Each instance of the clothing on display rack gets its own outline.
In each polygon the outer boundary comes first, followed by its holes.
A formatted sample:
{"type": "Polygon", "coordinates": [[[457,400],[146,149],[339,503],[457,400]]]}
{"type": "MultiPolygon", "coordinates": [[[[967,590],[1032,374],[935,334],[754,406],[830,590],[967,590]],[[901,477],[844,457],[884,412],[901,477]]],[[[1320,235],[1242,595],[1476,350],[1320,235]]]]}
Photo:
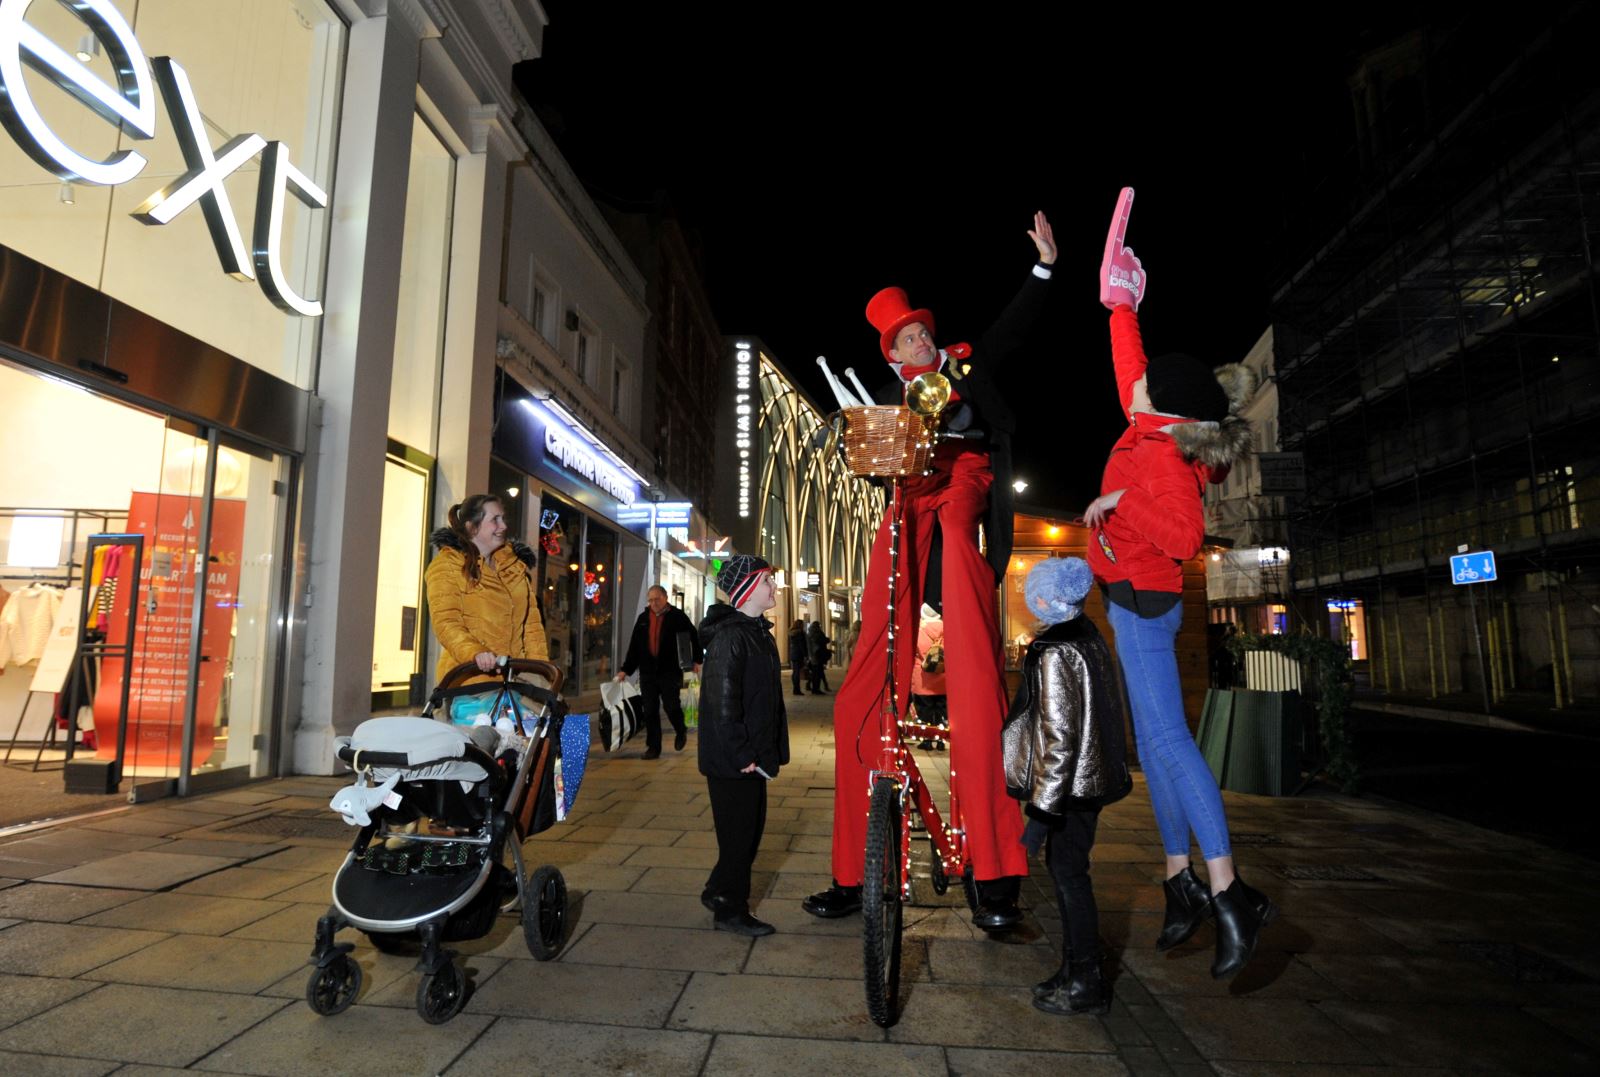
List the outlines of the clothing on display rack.
{"type": "Polygon", "coordinates": [[[94,611],[91,628],[104,632],[109,628],[109,617],[112,610],[125,556],[125,546],[100,546],[95,552],[90,579],[93,598],[91,605],[94,611]]]}
{"type": "Polygon", "coordinates": [[[34,583],[13,594],[0,611],[0,671],[10,664],[29,664],[37,661],[43,653],[62,600],[62,591],[41,583],[34,583]]]}

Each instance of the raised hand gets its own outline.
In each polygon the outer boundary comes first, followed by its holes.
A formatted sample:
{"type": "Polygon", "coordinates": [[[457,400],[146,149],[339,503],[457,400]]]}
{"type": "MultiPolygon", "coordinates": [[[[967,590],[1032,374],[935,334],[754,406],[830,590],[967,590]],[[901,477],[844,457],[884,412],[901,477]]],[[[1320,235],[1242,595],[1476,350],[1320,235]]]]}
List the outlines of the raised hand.
{"type": "Polygon", "coordinates": [[[1041,264],[1048,266],[1053,265],[1057,256],[1057,250],[1054,241],[1052,228],[1045,215],[1041,210],[1034,214],[1034,227],[1027,232],[1035,244],[1038,252],[1038,259],[1041,264]]]}
{"type": "Polygon", "coordinates": [[[1100,273],[1100,302],[1110,310],[1119,305],[1126,305],[1136,311],[1144,295],[1147,278],[1140,261],[1131,249],[1125,245],[1125,237],[1135,191],[1130,187],[1124,187],[1121,192],[1108,234],[1100,273]]]}

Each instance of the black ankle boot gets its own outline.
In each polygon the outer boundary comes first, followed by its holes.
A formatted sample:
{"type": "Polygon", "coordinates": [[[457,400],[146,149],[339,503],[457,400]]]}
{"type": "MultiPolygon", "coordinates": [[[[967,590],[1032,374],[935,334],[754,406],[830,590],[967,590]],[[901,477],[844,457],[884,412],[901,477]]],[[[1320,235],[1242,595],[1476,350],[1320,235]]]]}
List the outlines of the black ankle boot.
{"type": "Polygon", "coordinates": [[[1068,981],[1053,993],[1034,999],[1034,1006],[1044,1012],[1058,1015],[1103,1014],[1109,1012],[1112,996],[1110,984],[1104,979],[1098,959],[1070,963],[1068,981]]]}
{"type": "Polygon", "coordinates": [[[1211,971],[1215,979],[1226,979],[1236,975],[1251,959],[1255,951],[1261,929],[1276,916],[1277,909],[1266,896],[1245,885],[1237,876],[1227,889],[1214,895],[1212,902],[1216,924],[1216,955],[1211,971]]]}
{"type": "Polygon", "coordinates": [[[1048,978],[1033,985],[1032,994],[1035,999],[1043,998],[1053,994],[1060,989],[1065,987],[1070,977],[1070,957],[1065,955],[1058,971],[1048,978]]]}
{"type": "Polygon", "coordinates": [[[1191,938],[1212,908],[1212,895],[1189,866],[1163,883],[1166,902],[1165,920],[1156,944],[1157,951],[1166,951],[1179,945],[1191,938]]]}

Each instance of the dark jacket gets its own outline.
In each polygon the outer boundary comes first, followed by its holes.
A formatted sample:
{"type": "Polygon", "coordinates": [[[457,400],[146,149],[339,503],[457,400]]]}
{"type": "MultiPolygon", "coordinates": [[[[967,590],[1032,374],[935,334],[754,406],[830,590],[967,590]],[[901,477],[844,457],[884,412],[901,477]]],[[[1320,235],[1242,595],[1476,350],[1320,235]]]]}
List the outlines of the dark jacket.
{"type": "Polygon", "coordinates": [[[757,774],[741,773],[752,761],[773,777],[789,759],[788,731],[781,681],[781,664],[768,620],[750,617],[719,601],[709,609],[699,628],[707,650],[701,679],[698,744],[699,769],[706,777],[763,779],[757,774]]]}
{"type": "MultiPolygon", "coordinates": [[[[1052,282],[1030,273],[1019,292],[977,342],[969,359],[954,360],[942,368],[961,400],[952,406],[946,426],[952,431],[981,431],[985,437],[973,439],[972,445],[988,449],[994,481],[990,489],[988,513],[984,523],[988,561],[998,583],[1003,580],[1012,550],[1015,506],[1011,441],[1017,422],[996,380],[1003,363],[1021,350],[1047,306],[1052,282]]],[[[876,393],[877,404],[904,404],[904,383],[897,378],[876,393]]]]}
{"type": "Polygon", "coordinates": [[[789,656],[791,665],[797,668],[804,668],[809,662],[809,647],[807,629],[803,628],[791,630],[788,637],[789,656]]]}
{"type": "Polygon", "coordinates": [[[691,669],[694,663],[703,661],[699,633],[682,609],[669,605],[664,612],[658,643],[658,653],[652,657],[649,648],[650,611],[648,607],[639,615],[632,632],[629,646],[619,671],[630,675],[637,670],[643,679],[682,683],[683,669],[680,662],[678,638],[681,633],[687,633],[691,669]]]}
{"type": "Polygon", "coordinates": [[[807,649],[810,665],[825,665],[831,657],[830,641],[818,622],[811,622],[806,631],[807,649]]]}
{"type": "Polygon", "coordinates": [[[1125,727],[1119,687],[1109,649],[1095,625],[1083,616],[1050,627],[1030,644],[1024,659],[1020,685],[1001,733],[1008,794],[1026,802],[1029,815],[1047,818],[1069,811],[1098,808],[1125,797],[1133,786],[1126,759],[1125,727]]]}

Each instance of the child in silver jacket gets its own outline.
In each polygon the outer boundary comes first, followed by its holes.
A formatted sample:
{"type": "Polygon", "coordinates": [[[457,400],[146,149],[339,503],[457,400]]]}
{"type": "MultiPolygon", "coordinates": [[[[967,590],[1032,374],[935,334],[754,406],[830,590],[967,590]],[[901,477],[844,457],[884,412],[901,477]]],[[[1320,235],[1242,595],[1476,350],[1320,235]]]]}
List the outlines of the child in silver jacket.
{"type": "Polygon", "coordinates": [[[1021,682],[1002,731],[1005,772],[1009,794],[1024,802],[1028,819],[1022,841],[1032,855],[1044,844],[1063,924],[1063,959],[1058,973],[1034,986],[1034,1006],[1051,1014],[1107,1013],[1112,993],[1102,974],[1097,911],[1088,870],[1100,808],[1127,795],[1132,785],[1126,759],[1124,715],[1110,651],[1094,623],[1081,616],[1083,602],[1093,582],[1092,571],[1082,558],[1049,558],[1033,566],[1025,582],[1025,602],[1042,623],[1024,658],[1021,682]]]}

